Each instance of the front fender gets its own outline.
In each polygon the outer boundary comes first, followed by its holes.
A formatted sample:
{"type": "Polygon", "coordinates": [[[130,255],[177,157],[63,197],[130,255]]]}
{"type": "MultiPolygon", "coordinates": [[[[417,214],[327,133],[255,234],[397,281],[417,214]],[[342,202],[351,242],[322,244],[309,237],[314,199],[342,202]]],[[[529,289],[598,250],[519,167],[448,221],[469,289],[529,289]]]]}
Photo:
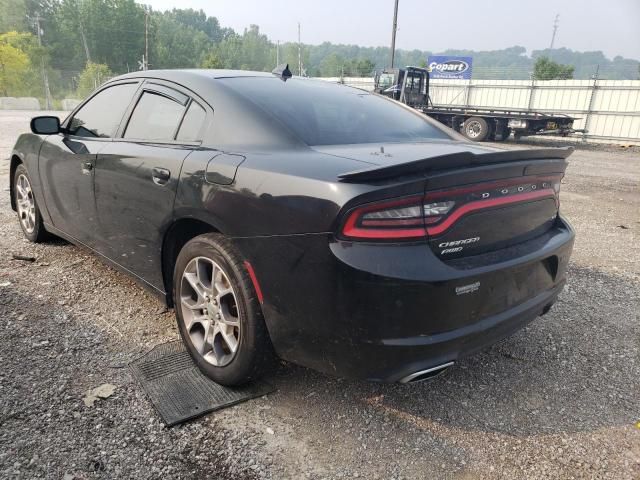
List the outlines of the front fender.
{"type": "Polygon", "coordinates": [[[39,153],[44,139],[45,138],[31,133],[26,133],[19,136],[12,151],[10,162],[10,187],[11,207],[15,212],[16,208],[14,197],[14,176],[15,170],[19,164],[23,164],[27,168],[36,200],[40,208],[44,220],[48,222],[48,215],[44,201],[38,167],[38,161],[39,153]]]}

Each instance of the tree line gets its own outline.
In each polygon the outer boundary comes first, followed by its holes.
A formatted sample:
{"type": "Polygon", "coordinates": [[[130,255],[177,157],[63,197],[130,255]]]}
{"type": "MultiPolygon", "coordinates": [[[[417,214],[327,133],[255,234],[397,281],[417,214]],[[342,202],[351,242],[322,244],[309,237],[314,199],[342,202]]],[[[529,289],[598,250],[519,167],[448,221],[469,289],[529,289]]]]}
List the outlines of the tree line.
{"type": "MultiPolygon", "coordinates": [[[[291,41],[279,44],[262,33],[257,25],[252,25],[240,33],[220,25],[216,17],[206,15],[202,10],[184,9],[157,11],[131,0],[0,0],[0,96],[42,96],[42,69],[46,72],[53,97],[82,96],[112,75],[139,69],[143,59],[152,68],[225,68],[270,71],[278,61],[289,64],[293,72],[298,74],[298,57],[300,53],[304,74],[310,76],[370,76],[376,70],[388,66],[390,52],[388,47],[362,47],[355,45],[338,45],[327,42],[317,45],[300,45],[291,41]]],[[[524,47],[517,46],[495,51],[449,50],[438,54],[473,56],[475,78],[526,79],[536,72],[559,72],[560,78],[590,78],[598,68],[605,79],[635,79],[639,77],[639,61],[617,57],[610,61],[602,52],[577,52],[566,49],[535,51],[529,57],[524,47]],[[544,56],[550,63],[543,63],[543,71],[533,65],[544,56]]],[[[400,49],[396,53],[396,65],[425,65],[430,51],[400,49]]]]}

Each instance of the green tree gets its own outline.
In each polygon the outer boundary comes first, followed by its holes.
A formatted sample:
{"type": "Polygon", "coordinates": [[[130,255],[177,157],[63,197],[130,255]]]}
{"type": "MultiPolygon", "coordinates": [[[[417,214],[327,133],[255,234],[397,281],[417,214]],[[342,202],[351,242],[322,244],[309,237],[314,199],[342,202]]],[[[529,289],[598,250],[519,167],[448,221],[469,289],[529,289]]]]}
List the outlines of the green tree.
{"type": "Polygon", "coordinates": [[[13,31],[0,35],[0,90],[3,96],[8,96],[19,92],[23,84],[25,75],[27,74],[30,64],[28,55],[20,48],[20,44],[24,42],[24,37],[29,34],[23,34],[13,31]]]}
{"type": "Polygon", "coordinates": [[[224,68],[224,65],[218,54],[215,50],[212,50],[205,56],[200,68],[215,69],[219,69],[224,68]]]}
{"type": "Polygon", "coordinates": [[[174,9],[169,12],[165,12],[164,15],[168,16],[184,26],[190,27],[197,31],[205,33],[213,43],[219,42],[231,34],[236,33],[231,29],[221,27],[216,17],[207,17],[206,13],[202,10],[184,9],[174,9]]]}
{"type": "Polygon", "coordinates": [[[77,95],[81,98],[85,97],[103,83],[114,75],[107,65],[89,62],[79,77],[78,84],[77,95]]]}
{"type": "Polygon", "coordinates": [[[547,57],[541,56],[536,61],[534,67],[534,78],[538,80],[559,80],[572,79],[574,73],[575,67],[571,65],[564,65],[553,61],[547,57]]]}
{"type": "Polygon", "coordinates": [[[349,72],[344,73],[345,60],[342,56],[335,52],[332,52],[323,58],[319,65],[319,69],[321,76],[332,77],[339,77],[344,74],[349,76],[349,72]]]}
{"type": "Polygon", "coordinates": [[[0,32],[6,32],[14,30],[24,30],[28,27],[26,23],[27,17],[27,9],[24,0],[0,0],[0,32]]]}
{"type": "Polygon", "coordinates": [[[368,77],[373,75],[376,66],[374,62],[369,59],[359,59],[354,61],[354,65],[353,72],[354,76],[363,77],[368,77]]]}
{"type": "Polygon", "coordinates": [[[153,68],[194,68],[200,65],[210,46],[211,42],[206,33],[184,24],[179,21],[170,13],[155,12],[152,18],[153,32],[152,50],[150,54],[150,62],[153,68]]]}

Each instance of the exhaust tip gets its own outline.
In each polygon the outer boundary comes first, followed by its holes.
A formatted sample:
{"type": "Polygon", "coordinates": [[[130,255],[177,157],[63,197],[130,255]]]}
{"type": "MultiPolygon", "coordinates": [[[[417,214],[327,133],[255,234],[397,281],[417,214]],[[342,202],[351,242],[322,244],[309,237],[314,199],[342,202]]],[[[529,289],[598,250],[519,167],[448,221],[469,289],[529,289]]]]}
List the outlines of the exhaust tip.
{"type": "Polygon", "coordinates": [[[417,371],[399,380],[399,383],[405,384],[408,383],[416,383],[426,381],[434,378],[442,374],[452,366],[456,363],[452,361],[428,369],[422,370],[417,371]]]}

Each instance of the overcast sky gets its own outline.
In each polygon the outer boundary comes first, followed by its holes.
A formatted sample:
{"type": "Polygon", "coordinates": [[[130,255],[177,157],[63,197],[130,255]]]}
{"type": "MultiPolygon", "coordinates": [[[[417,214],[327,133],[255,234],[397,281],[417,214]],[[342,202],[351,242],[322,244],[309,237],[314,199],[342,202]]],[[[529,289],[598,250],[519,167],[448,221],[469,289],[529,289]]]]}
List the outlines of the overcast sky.
{"type": "MultiPolygon", "coordinates": [[[[529,51],[548,47],[551,39],[553,21],[556,14],[561,15],[555,46],[582,51],[602,50],[609,58],[619,55],[640,60],[640,0],[538,0],[534,1],[510,0],[399,0],[397,48],[441,51],[449,48],[458,49],[489,50],[521,45],[529,51]]],[[[250,24],[257,24],[272,40],[295,41],[297,37],[297,21],[301,22],[303,43],[318,44],[325,41],[366,46],[389,46],[394,0],[184,0],[177,4],[174,0],[138,0],[160,10],[176,7],[202,9],[209,15],[217,17],[222,26],[231,27],[240,33],[250,24]]]]}

